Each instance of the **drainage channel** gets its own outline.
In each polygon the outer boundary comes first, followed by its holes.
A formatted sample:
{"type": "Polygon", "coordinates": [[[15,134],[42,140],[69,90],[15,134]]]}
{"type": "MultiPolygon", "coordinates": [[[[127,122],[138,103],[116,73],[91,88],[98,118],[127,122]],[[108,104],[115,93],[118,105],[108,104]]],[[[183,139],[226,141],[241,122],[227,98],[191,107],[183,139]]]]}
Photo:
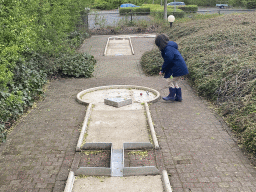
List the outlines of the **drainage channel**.
{"type": "Polygon", "coordinates": [[[76,149],[77,153],[89,150],[111,150],[110,161],[110,167],[79,167],[74,171],[70,172],[65,188],[65,192],[79,192],[84,190],[89,191],[105,191],[109,188],[113,191],[155,191],[153,192],[171,191],[171,189],[166,171],[161,174],[158,169],[154,166],[126,167],[124,155],[126,150],[138,150],[157,149],[159,148],[148,106],[148,103],[156,101],[160,98],[159,92],[150,88],[130,85],[114,85],[87,89],[77,94],[77,102],[88,105],[86,114],[76,149]]]}

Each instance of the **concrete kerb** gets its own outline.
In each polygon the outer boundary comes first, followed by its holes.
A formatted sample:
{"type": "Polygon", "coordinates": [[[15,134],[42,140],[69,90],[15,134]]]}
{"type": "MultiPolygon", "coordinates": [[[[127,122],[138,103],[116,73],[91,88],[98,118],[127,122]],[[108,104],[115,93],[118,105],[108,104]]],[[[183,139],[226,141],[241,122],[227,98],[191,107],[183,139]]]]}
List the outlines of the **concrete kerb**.
{"type": "Polygon", "coordinates": [[[76,98],[78,102],[78,103],[86,105],[91,104],[80,99],[87,93],[99,90],[110,89],[139,89],[152,92],[153,93],[157,96],[151,100],[147,101],[147,103],[156,102],[160,97],[160,93],[157,91],[153,89],[147,87],[131,85],[109,85],[111,86],[106,86],[96,87],[88,89],[85,90],[78,93],[76,98]]]}
{"type": "Polygon", "coordinates": [[[82,128],[78,141],[76,148],[76,151],[79,151],[77,152],[81,151],[81,146],[83,142],[85,131],[86,133],[86,130],[88,122],[92,109],[92,104],[90,103],[87,109],[83,124],[82,128]]]}
{"type": "Polygon", "coordinates": [[[159,146],[155,131],[153,124],[153,123],[149,109],[148,103],[146,101],[145,103],[145,107],[147,116],[148,122],[150,129],[152,137],[154,143],[155,149],[159,149],[159,146]]]}
{"type": "Polygon", "coordinates": [[[167,172],[168,171],[164,170],[162,172],[163,181],[165,192],[172,192],[172,190],[168,176],[167,172]]]}
{"type": "Polygon", "coordinates": [[[73,187],[75,179],[75,176],[73,171],[70,171],[68,177],[64,191],[65,192],[72,192],[73,187]]]}

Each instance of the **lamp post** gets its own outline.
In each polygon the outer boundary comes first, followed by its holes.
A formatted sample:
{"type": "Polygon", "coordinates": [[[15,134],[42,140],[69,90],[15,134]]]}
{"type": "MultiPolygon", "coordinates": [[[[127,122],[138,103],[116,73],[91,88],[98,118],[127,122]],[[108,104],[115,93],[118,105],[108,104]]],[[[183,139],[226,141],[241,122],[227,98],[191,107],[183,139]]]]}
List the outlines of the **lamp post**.
{"type": "Polygon", "coordinates": [[[169,15],[168,18],[168,22],[170,23],[170,27],[172,27],[172,23],[175,21],[175,17],[173,15],[169,15]]]}

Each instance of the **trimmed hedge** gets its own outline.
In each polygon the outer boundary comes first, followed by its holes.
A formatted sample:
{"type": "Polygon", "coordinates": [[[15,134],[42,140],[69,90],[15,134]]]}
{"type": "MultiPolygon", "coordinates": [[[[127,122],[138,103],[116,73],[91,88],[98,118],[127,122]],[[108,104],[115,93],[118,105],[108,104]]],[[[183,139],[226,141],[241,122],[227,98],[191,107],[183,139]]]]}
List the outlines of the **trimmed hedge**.
{"type": "Polygon", "coordinates": [[[130,14],[131,12],[137,15],[145,15],[150,14],[150,8],[142,7],[127,7],[125,8],[119,8],[119,14],[122,15],[130,14]]]}
{"type": "Polygon", "coordinates": [[[146,75],[152,76],[158,74],[161,69],[163,63],[163,59],[162,59],[160,51],[157,49],[153,49],[153,50],[145,52],[142,57],[141,56],[140,62],[142,69],[146,75]]]}
{"type": "Polygon", "coordinates": [[[247,2],[247,6],[246,4],[247,9],[256,9],[256,0],[252,1],[247,2]]]}
{"type": "MultiPolygon", "coordinates": [[[[155,17],[161,19],[163,18],[164,14],[164,6],[163,6],[156,4],[143,4],[142,7],[145,7],[150,8],[150,14],[155,17]]],[[[168,6],[167,9],[167,15],[173,15],[177,18],[183,18],[185,14],[185,12],[180,9],[177,8],[175,12],[174,13],[174,9],[172,7],[168,6]]]]}
{"type": "Polygon", "coordinates": [[[177,7],[185,12],[197,12],[198,10],[198,6],[196,5],[188,5],[184,6],[179,6],[177,7]]]}

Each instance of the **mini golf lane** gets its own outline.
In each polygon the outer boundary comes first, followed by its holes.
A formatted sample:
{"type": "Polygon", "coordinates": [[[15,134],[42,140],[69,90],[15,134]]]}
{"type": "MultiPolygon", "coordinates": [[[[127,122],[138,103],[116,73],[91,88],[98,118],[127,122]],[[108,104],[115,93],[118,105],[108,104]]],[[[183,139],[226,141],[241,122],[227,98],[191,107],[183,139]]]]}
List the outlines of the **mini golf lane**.
{"type": "Polygon", "coordinates": [[[143,148],[159,148],[157,140],[154,131],[153,125],[147,103],[156,101],[161,96],[158,92],[150,88],[128,85],[114,85],[88,89],[81,92],[77,95],[77,102],[84,104],[89,104],[77,147],[77,151],[90,149],[91,150],[107,149],[111,150],[110,167],[79,167],[75,172],[71,172],[64,192],[97,191],[121,191],[134,192],[138,191],[157,192],[163,191],[163,183],[169,183],[163,181],[158,169],[154,166],[128,167],[124,167],[124,149],[137,150],[143,148]],[[129,105],[114,105],[104,102],[105,100],[118,101],[114,98],[122,98],[122,101],[133,100],[129,105]],[[150,143],[150,133],[153,139],[150,143]]]}
{"type": "Polygon", "coordinates": [[[123,143],[150,142],[149,140],[147,128],[146,117],[145,113],[144,106],[138,103],[134,103],[134,104],[126,106],[120,108],[116,108],[111,106],[103,105],[105,104],[96,105],[92,110],[89,123],[88,128],[85,139],[85,143],[102,143],[100,142],[108,143],[112,143],[113,149],[123,149],[123,143]]]}

